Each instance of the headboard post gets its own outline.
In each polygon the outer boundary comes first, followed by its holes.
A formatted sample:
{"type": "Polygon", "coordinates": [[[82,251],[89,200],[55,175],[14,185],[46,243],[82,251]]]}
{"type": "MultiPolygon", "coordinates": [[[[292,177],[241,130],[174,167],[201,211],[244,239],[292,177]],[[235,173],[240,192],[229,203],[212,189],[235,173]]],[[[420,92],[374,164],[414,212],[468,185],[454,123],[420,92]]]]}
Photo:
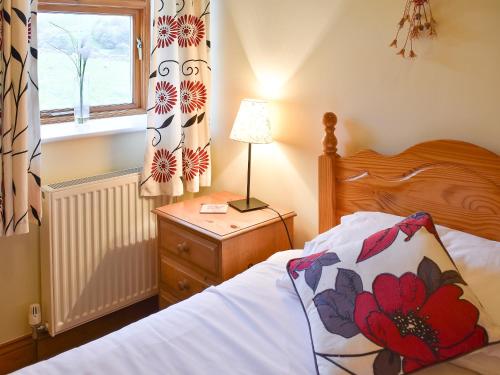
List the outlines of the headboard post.
{"type": "Polygon", "coordinates": [[[337,156],[337,140],[334,133],[337,122],[337,118],[335,114],[331,112],[326,112],[323,117],[323,121],[325,132],[323,139],[323,154],[319,156],[318,165],[318,193],[319,191],[318,201],[321,206],[319,209],[319,231],[320,233],[336,225],[337,224],[336,211],[335,172],[335,165],[337,156]]]}

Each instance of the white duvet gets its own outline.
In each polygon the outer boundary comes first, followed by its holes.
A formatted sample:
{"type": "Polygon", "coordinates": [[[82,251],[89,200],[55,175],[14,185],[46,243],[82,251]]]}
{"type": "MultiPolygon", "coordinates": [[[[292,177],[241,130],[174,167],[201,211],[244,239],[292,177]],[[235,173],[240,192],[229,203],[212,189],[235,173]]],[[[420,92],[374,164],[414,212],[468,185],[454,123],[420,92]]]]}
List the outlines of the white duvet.
{"type": "MultiPolygon", "coordinates": [[[[193,375],[202,374],[315,374],[315,368],[307,322],[298,298],[286,288],[280,288],[276,283],[283,274],[288,260],[301,255],[302,250],[291,250],[278,253],[247,271],[216,287],[210,287],[206,291],[97,340],[48,360],[20,370],[19,374],[185,374],[193,375]]],[[[449,364],[444,364],[419,372],[419,374],[464,375],[474,373],[449,364]]]]}

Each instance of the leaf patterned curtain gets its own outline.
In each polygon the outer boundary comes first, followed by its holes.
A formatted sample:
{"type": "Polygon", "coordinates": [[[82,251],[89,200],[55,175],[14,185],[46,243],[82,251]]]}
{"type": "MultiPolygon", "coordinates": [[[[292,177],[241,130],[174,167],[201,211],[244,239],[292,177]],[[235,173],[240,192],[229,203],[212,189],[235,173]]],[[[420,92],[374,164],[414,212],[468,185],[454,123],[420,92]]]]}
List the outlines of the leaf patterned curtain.
{"type": "Polygon", "coordinates": [[[210,43],[209,35],[210,19],[210,0],[155,0],[153,46],[149,84],[147,141],[141,189],[142,195],[147,196],[165,195],[178,196],[183,194],[184,185],[189,192],[198,192],[200,186],[210,186],[211,178],[209,111],[209,97],[211,70],[209,63],[210,43]]]}
{"type": "Polygon", "coordinates": [[[0,41],[1,47],[0,70],[0,90],[2,94],[0,101],[0,130],[2,137],[0,141],[0,237],[29,232],[29,217],[40,225],[41,211],[40,165],[40,125],[37,78],[36,10],[37,0],[0,0],[0,41]]]}

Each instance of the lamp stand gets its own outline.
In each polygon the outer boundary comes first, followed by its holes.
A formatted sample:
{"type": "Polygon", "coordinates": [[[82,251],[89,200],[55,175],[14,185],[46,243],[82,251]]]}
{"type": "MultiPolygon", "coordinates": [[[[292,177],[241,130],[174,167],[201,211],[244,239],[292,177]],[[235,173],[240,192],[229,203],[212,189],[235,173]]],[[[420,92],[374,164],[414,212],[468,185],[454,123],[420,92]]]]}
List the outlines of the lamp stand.
{"type": "Polygon", "coordinates": [[[250,185],[251,163],[251,149],[252,145],[250,142],[248,145],[248,155],[247,178],[247,184],[246,199],[231,201],[228,202],[229,206],[230,206],[241,212],[245,212],[264,208],[269,206],[268,204],[261,201],[255,198],[250,198],[250,185]]]}

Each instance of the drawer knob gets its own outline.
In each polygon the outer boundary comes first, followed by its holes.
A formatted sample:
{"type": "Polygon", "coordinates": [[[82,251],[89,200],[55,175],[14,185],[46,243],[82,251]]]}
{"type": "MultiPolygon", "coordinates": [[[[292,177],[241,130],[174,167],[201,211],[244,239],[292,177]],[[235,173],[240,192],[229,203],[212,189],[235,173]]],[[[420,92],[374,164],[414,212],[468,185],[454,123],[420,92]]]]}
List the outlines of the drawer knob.
{"type": "Polygon", "coordinates": [[[177,284],[178,288],[180,291],[184,291],[189,290],[190,287],[188,281],[186,280],[179,280],[177,284]]]}
{"type": "Polygon", "coordinates": [[[189,252],[189,248],[186,242],[182,242],[182,243],[177,244],[177,249],[180,254],[189,252]]]}

